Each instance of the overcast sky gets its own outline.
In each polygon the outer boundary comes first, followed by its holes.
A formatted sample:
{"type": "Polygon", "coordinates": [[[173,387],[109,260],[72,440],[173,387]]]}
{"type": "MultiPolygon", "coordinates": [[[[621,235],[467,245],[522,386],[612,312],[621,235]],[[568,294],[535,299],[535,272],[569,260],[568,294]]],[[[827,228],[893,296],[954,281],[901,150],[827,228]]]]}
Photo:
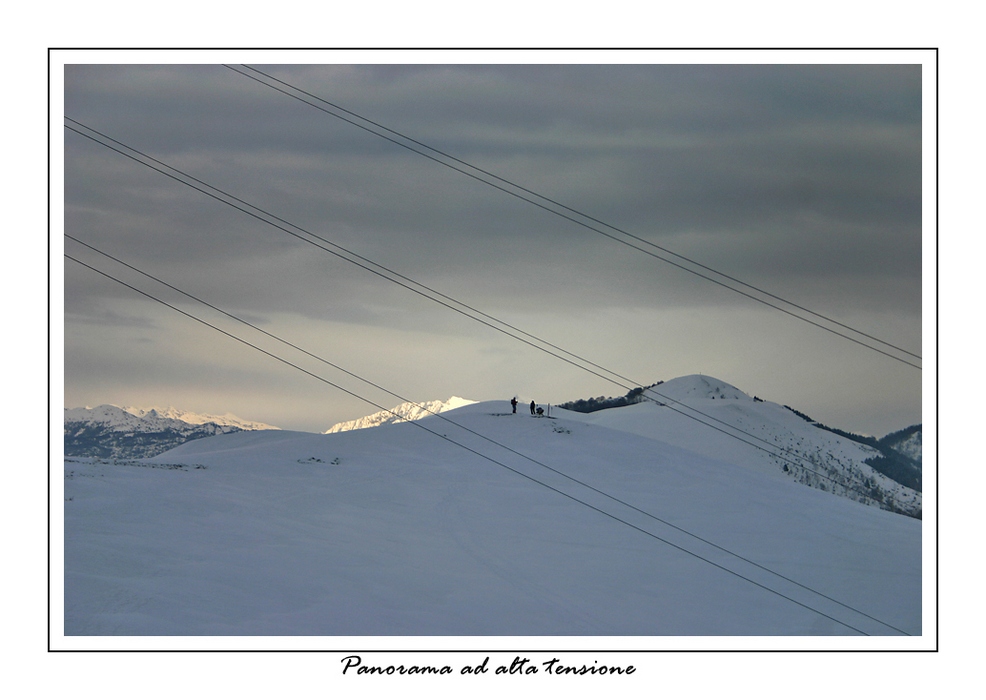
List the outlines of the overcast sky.
{"type": "MultiPolygon", "coordinates": [[[[253,65],[281,80],[592,217],[918,355],[922,352],[922,67],[912,65],[253,65]]],[[[877,436],[922,421],[921,370],[779,312],[477,181],[218,65],[66,65],[65,115],[349,250],[643,385],[696,372],[714,376],[758,396],[796,408],[829,425],[877,436]]],[[[65,232],[406,398],[421,401],[450,397],[548,402],[624,394],[627,390],[442,307],[67,130],[65,136],[65,232]]],[[[65,407],[114,403],[234,414],[291,429],[316,431],[378,410],[66,259],[65,264],[65,407]]],[[[206,319],[378,404],[393,407],[399,400],[222,317],[66,239],[65,252],[206,319]]],[[[838,327],[843,332],[920,366],[921,361],[838,327]]]]}

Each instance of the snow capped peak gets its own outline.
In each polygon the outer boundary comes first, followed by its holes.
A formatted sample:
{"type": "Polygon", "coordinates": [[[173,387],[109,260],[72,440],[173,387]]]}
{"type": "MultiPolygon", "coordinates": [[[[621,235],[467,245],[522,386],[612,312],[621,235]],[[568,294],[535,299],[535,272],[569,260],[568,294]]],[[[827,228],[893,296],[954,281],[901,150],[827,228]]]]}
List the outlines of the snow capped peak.
{"type": "Polygon", "coordinates": [[[169,406],[165,408],[154,407],[148,408],[124,407],[123,410],[138,417],[151,419],[151,420],[159,418],[177,420],[194,425],[200,425],[211,423],[236,427],[246,430],[276,430],[280,428],[259,422],[244,420],[230,413],[221,415],[211,414],[201,414],[194,412],[186,411],[169,406]]]}
{"type": "Polygon", "coordinates": [[[225,433],[244,431],[280,430],[272,426],[257,422],[245,421],[233,415],[216,416],[187,412],[175,409],[120,407],[111,404],[94,407],[64,409],[64,447],[66,455],[90,457],[139,458],[154,456],[188,441],[225,433]]]}
{"type": "MultiPolygon", "coordinates": [[[[177,419],[182,420],[181,416],[188,413],[179,410],[173,407],[161,408],[158,407],[144,408],[125,406],[121,408],[127,412],[138,417],[165,418],[177,419]]],[[[184,422],[192,422],[189,419],[184,422]]]]}
{"type": "Polygon", "coordinates": [[[418,403],[410,402],[401,404],[388,411],[382,411],[354,420],[337,423],[324,432],[327,434],[355,430],[408,421],[420,420],[436,413],[440,413],[476,403],[476,401],[454,396],[446,400],[435,400],[418,403]]]}
{"type": "Polygon", "coordinates": [[[87,406],[83,408],[65,408],[64,417],[65,422],[85,421],[106,424],[111,424],[126,423],[130,414],[122,408],[112,405],[107,404],[94,407],[87,406]]]}
{"type": "Polygon", "coordinates": [[[686,375],[665,382],[650,390],[650,394],[657,394],[666,399],[681,401],[688,399],[739,400],[753,400],[750,396],[737,388],[721,380],[704,375],[686,375]]]}
{"type": "Polygon", "coordinates": [[[220,415],[200,414],[181,410],[173,407],[156,408],[121,407],[109,404],[93,407],[65,409],[64,418],[65,422],[84,422],[101,424],[116,430],[132,430],[139,427],[146,429],[151,425],[166,428],[178,428],[181,424],[194,425],[203,425],[209,423],[221,426],[230,426],[245,430],[278,430],[279,428],[255,421],[248,421],[231,414],[220,415]]]}

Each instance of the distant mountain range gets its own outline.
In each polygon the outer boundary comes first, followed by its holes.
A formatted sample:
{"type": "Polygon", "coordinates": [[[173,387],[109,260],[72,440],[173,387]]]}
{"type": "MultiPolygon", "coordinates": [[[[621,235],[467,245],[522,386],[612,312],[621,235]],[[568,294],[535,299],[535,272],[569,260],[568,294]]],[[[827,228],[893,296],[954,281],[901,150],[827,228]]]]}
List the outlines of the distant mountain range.
{"type": "MultiPolygon", "coordinates": [[[[721,380],[701,375],[692,375],[632,390],[625,397],[584,399],[551,408],[552,417],[569,417],[650,438],[708,457],[785,474],[803,484],[896,512],[921,517],[921,425],[916,425],[878,439],[829,428],[794,409],[751,396],[721,380]]],[[[65,456],[127,459],[152,457],[192,440],[244,430],[278,430],[274,426],[243,420],[233,416],[201,415],[172,409],[102,407],[65,410],[65,456]]],[[[419,404],[407,403],[357,419],[335,424],[324,433],[340,433],[417,420],[477,403],[468,399],[453,397],[419,404]]],[[[504,401],[504,412],[511,410],[508,402],[504,401]]]]}
{"type": "Polygon", "coordinates": [[[95,407],[64,409],[64,456],[124,459],[152,457],[192,440],[215,435],[246,430],[277,430],[278,428],[258,422],[246,421],[230,414],[220,416],[193,413],[172,408],[152,408],[148,409],[102,405],[95,407]]]}

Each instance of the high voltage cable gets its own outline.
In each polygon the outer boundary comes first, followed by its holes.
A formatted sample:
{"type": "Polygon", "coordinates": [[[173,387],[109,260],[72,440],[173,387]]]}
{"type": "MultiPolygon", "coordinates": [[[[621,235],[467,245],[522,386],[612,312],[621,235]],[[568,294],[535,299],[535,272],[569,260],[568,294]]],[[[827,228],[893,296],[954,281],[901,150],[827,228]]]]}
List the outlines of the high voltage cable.
{"type": "MultiPolygon", "coordinates": [[[[871,620],[910,637],[907,632],[758,563],[693,533],[623,500],[480,433],[458,423],[443,415],[371,381],[258,326],[216,306],[81,240],[67,233],[65,237],[129,269],[254,330],[393,397],[402,402],[411,404],[439,419],[594,492],[753,566],[871,620]]],[[[392,409],[385,409],[393,415],[399,417],[392,409]]]]}
{"type": "Polygon", "coordinates": [[[620,233],[637,241],[750,289],[850,331],[921,360],[921,356],[833,319],[715,269],[660,245],[610,224],[516,183],[431,146],[336,104],[249,65],[240,64],[245,68],[330,106],[446,158],[518,189],[570,212],[620,233]]]}
{"type": "MultiPolygon", "coordinates": [[[[793,307],[911,356],[921,360],[920,355],[911,352],[750,284],[605,222],[458,158],[385,126],[248,65],[243,64],[243,67],[370,124],[426,149],[575,214],[613,230],[642,243],[793,307]]],[[[329,114],[457,171],[572,221],[581,225],[586,225],[570,218],[450,165],[358,124],[326,110],[321,110],[329,114]]],[[[850,340],[857,341],[811,321],[689,269],[630,245],[631,247],[740,294],[850,340]]],[[[309,102],[232,67],[224,64],[228,68],[286,95],[317,108],[309,102]]],[[[624,242],[592,227],[585,227],[628,245],[624,242]]],[[[864,343],[859,343],[865,347],[883,352],[864,343]]],[[[882,353],[900,361],[904,361],[887,353],[882,353]]]]}
{"type": "MultiPolygon", "coordinates": [[[[825,618],[865,636],[870,636],[868,633],[729,568],[666,539],[525,473],[431,429],[417,421],[409,421],[410,424],[552,491],[684,553],[825,618]]],[[[65,253],[64,256],[88,269],[216,331],[271,358],[381,410],[390,413],[396,417],[402,417],[393,411],[306,369],[165,301],[114,276],[65,253]]],[[[893,629],[898,629],[876,619],[870,618],[893,629]]]]}
{"type": "MultiPolygon", "coordinates": [[[[544,348],[434,297],[343,255],[338,250],[441,296],[456,304],[477,311],[453,298],[434,291],[424,285],[389,269],[232,195],[87,126],[69,117],[64,118],[98,135],[203,186],[198,186],[68,125],[65,128],[214,199],[376,275],[554,357],[605,380],[629,390],[633,388],[544,348]],[[334,250],[319,244],[265,218],[265,215],[331,246],[334,250]],[[222,199],[227,197],[245,206],[222,199]],[[261,212],[263,216],[248,210],[245,207],[261,212]],[[221,193],[222,197],[202,187],[221,193]]],[[[667,402],[664,406],[675,412],[779,459],[862,496],[868,500],[873,500],[872,496],[853,486],[805,466],[804,458],[792,450],[772,443],[760,437],[662,394],[650,387],[643,394],[648,400],[657,401],[645,393],[650,392],[667,402]],[[691,412],[727,427],[728,431],[677,408],[672,404],[679,404],[691,412]],[[767,446],[763,447],[734,433],[744,435],[767,446]],[[796,461],[779,454],[777,450],[793,456],[796,461]]],[[[515,329],[527,336],[590,364],[614,376],[633,382],[629,379],[551,344],[532,334],[515,329]]],[[[491,315],[476,311],[486,317],[510,328],[515,328],[491,315]]]]}
{"type": "MultiPolygon", "coordinates": [[[[615,241],[743,296],[919,370],[918,365],[819,323],[652,252],[485,179],[345,117],[224,63],[227,68],[254,81],[395,144],[453,170],[615,241]]],[[[247,69],[257,73],[354,117],[474,170],[598,224],[750,289],[893,349],[919,359],[920,355],[911,352],[733,277],[581,212],[499,176],[477,167],[330,102],[250,66],[243,65],[247,69]]]]}
{"type": "MultiPolygon", "coordinates": [[[[352,256],[441,296],[450,301],[477,312],[490,319],[596,367],[612,375],[633,383],[634,381],[553,345],[534,335],[519,330],[492,316],[483,313],[374,262],[232,195],[89,127],[67,116],[66,119],[162,166],[263,214],[262,216],[230,202],[219,196],[101,141],[70,126],[66,128],[155,171],[299,239],[454,311],[596,376],[628,390],[633,388],[581,365],[462,310],[422,292],[329,248],[323,246],[264,218],[266,216],[281,222],[352,256]]],[[[806,466],[802,456],[790,449],[775,445],[760,437],[662,394],[653,387],[647,391],[666,401],[664,406],[675,412],[810,473],[871,500],[872,496],[854,487],[806,466]],[[724,430],[678,408],[673,404],[678,404],[689,411],[728,428],[724,430]],[[739,433],[767,446],[763,447],[734,433],[739,433]],[[793,456],[794,460],[787,458],[777,450],[793,456]]],[[[657,401],[645,392],[643,396],[646,400],[657,401]]]]}
{"type": "MultiPolygon", "coordinates": [[[[266,216],[298,230],[362,261],[421,288],[428,292],[502,325],[525,336],[563,353],[573,358],[621,379],[634,384],[634,380],[617,373],[543,339],[445,294],[348,249],[262,209],[172,166],[69,117],[64,118],[112,142],[170,170],[177,172],[182,176],[202,185],[246,206],[261,212],[266,216]]],[[[136,161],[142,162],[125,153],[105,144],[101,144],[136,161]]],[[[98,143],[99,141],[84,133],[70,127],[66,127],[98,143]]],[[[167,176],[169,174],[157,168],[151,168],[167,176]]],[[[627,389],[634,387],[617,383],[617,385],[627,389]]],[[[193,188],[205,194],[210,194],[198,188],[193,188]]]]}

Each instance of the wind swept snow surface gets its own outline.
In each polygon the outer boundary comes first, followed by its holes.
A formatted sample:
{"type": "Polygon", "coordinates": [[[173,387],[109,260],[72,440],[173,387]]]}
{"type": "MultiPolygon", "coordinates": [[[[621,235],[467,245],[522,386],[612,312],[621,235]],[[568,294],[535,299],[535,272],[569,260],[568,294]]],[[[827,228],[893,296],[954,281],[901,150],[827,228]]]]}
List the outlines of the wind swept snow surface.
{"type": "Polygon", "coordinates": [[[190,442],[153,459],[117,462],[67,458],[65,464],[65,635],[594,635],[921,635],[921,522],[797,484],[783,474],[703,456],[664,441],[596,424],[575,413],[552,419],[504,412],[503,402],[485,402],[414,422],[325,435],[281,431],[232,433],[190,442]],[[448,420],[490,438],[613,497],[616,501],[461,429],[448,420]],[[422,429],[426,428],[503,463],[498,465],[422,429]]]}

